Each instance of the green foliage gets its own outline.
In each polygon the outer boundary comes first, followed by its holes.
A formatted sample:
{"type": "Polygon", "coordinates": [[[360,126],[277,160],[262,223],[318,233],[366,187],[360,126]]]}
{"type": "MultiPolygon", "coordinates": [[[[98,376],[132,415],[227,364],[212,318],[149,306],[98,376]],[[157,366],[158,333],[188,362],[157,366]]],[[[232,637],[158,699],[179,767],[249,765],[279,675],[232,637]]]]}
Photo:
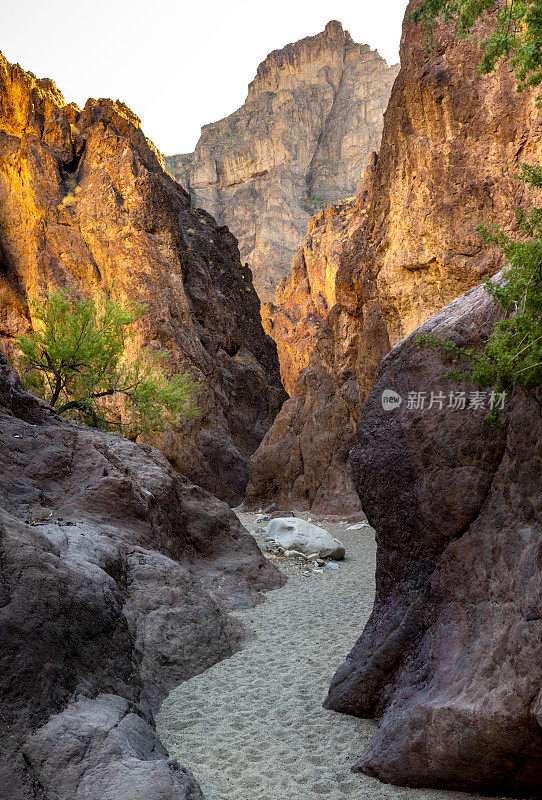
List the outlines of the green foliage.
{"type": "MultiPolygon", "coordinates": [[[[542,81],[542,0],[511,0],[502,3],[497,13],[495,26],[491,34],[480,42],[483,53],[478,72],[485,74],[492,72],[500,60],[507,60],[514,70],[518,83],[518,91],[533,86],[538,86],[542,81]]],[[[440,19],[447,23],[454,22],[457,35],[463,37],[469,33],[477,21],[484,18],[495,5],[495,0],[424,0],[410,14],[410,20],[416,23],[424,23],[428,36],[428,45],[431,46],[433,30],[437,20],[440,19]]]]}
{"type": "MultiPolygon", "coordinates": [[[[447,371],[446,376],[455,380],[469,380],[481,387],[492,387],[499,393],[517,384],[528,390],[542,385],[542,207],[533,207],[528,211],[517,209],[520,232],[519,238],[513,239],[497,226],[490,228],[485,224],[478,227],[486,243],[494,244],[503,250],[508,264],[501,282],[486,281],[485,289],[500,306],[504,316],[495,325],[492,333],[482,352],[460,347],[451,340],[442,340],[435,336],[420,336],[418,342],[421,347],[429,346],[447,354],[457,366],[447,371]]],[[[509,61],[518,80],[518,92],[542,82],[542,0],[502,0],[496,14],[493,32],[480,42],[483,54],[478,70],[482,75],[492,72],[501,60],[509,61]]],[[[438,18],[447,23],[454,22],[457,35],[464,38],[478,21],[497,5],[493,0],[423,0],[410,14],[410,21],[424,24],[428,35],[428,46],[432,45],[432,33],[438,18]]],[[[534,188],[542,188],[542,166],[522,164],[519,178],[534,188]]],[[[492,408],[489,417],[494,424],[498,424],[498,409],[492,408]]]]}
{"type": "Polygon", "coordinates": [[[185,372],[168,378],[163,369],[163,363],[169,352],[157,353],[149,348],[139,348],[136,357],[128,363],[124,358],[126,339],[132,327],[146,312],[145,306],[134,301],[124,305],[108,297],[99,305],[92,299],[78,299],[66,289],[51,289],[45,299],[32,302],[34,316],[40,323],[38,329],[17,339],[20,373],[26,386],[44,399],[60,413],[77,413],[91,424],[98,426],[116,426],[132,437],[146,431],[162,430],[166,422],[172,423],[180,416],[193,416],[196,412],[194,400],[197,386],[185,372]],[[126,415],[124,424],[107,418],[106,398],[123,397],[126,415]]]}
{"type": "Polygon", "coordinates": [[[300,204],[303,209],[304,210],[311,215],[314,215],[316,212],[325,208],[327,204],[325,200],[307,191],[307,195],[303,199],[300,204]]]}
{"type": "MultiPolygon", "coordinates": [[[[446,377],[455,380],[469,380],[481,387],[492,387],[499,393],[517,384],[528,390],[542,385],[542,208],[535,207],[528,212],[517,210],[520,227],[520,238],[512,239],[498,227],[478,226],[484,240],[501,248],[508,262],[501,282],[489,280],[485,283],[486,291],[500,306],[504,316],[495,325],[492,333],[482,352],[460,347],[451,340],[442,340],[435,336],[423,335],[418,338],[418,344],[422,347],[428,346],[447,354],[459,366],[446,372],[446,377]]],[[[523,164],[520,178],[535,187],[542,187],[542,167],[523,164]]],[[[489,415],[492,422],[498,423],[498,411],[493,408],[489,415]]]]}

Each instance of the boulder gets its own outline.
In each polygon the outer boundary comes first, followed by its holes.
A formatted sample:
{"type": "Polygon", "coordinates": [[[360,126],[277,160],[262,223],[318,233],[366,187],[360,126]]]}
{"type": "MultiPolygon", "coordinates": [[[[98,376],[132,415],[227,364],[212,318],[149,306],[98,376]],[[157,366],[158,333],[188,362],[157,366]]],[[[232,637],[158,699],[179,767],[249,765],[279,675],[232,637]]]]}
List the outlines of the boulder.
{"type": "Polygon", "coordinates": [[[138,800],[205,800],[191,773],[168,755],[150,724],[140,716],[133,704],[116,695],[101,694],[94,701],[84,698],[72,703],[29,737],[24,747],[24,757],[30,769],[42,786],[54,786],[55,796],[77,800],[96,798],[103,800],[124,800],[137,794],[138,800]]]}
{"type": "Polygon", "coordinates": [[[271,520],[267,527],[267,539],[272,541],[286,551],[298,551],[306,555],[318,554],[321,558],[331,558],[339,560],[345,557],[345,549],[342,543],[330,535],[325,529],[298,518],[277,518],[271,520]]]}
{"type": "Polygon", "coordinates": [[[498,307],[480,286],[461,296],[392,349],[381,365],[377,381],[362,410],[351,455],[355,484],[367,516],[377,533],[376,597],[373,612],[360,638],[334,677],[325,706],[342,712],[379,719],[379,729],[355,769],[399,785],[451,788],[472,792],[531,796],[542,787],[542,733],[540,707],[542,679],[542,540],[539,532],[542,519],[542,416],[540,392],[515,389],[506,396],[499,429],[487,422],[488,391],[484,408],[450,409],[448,401],[418,410],[403,402],[392,411],[382,406],[383,391],[391,389],[406,399],[409,392],[465,392],[467,399],[478,387],[454,384],[443,378],[449,363],[437,352],[417,346],[420,333],[453,339],[459,346],[481,348],[498,316],[498,307]]]}
{"type": "Polygon", "coordinates": [[[260,591],[280,585],[284,579],[263,557],[228,506],[175,472],[161,453],[149,446],[56,418],[51,409],[26,393],[0,353],[0,753],[0,797],[4,800],[86,800],[90,797],[113,800],[134,796],[147,800],[201,800],[194,777],[170,760],[154,734],[153,712],[171,688],[238,650],[245,635],[242,625],[227,613],[227,608],[251,605],[261,599],[260,591]]]}

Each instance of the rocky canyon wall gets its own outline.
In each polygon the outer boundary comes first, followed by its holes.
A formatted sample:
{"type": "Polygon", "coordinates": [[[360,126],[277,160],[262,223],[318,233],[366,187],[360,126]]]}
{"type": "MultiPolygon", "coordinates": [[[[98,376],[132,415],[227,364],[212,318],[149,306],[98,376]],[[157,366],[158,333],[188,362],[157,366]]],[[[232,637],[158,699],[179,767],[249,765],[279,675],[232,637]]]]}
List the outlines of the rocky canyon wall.
{"type": "Polygon", "coordinates": [[[466,392],[466,396],[477,387],[450,383],[443,376],[450,363],[437,352],[418,348],[418,334],[432,334],[467,347],[481,348],[499,315],[499,308],[479,286],[450,304],[392,349],[380,367],[378,379],[361,411],[352,456],[355,484],[367,516],[377,532],[376,602],[364,632],[332,680],[326,707],[359,716],[377,716],[380,727],[356,768],[385,781],[412,786],[434,786],[525,797],[536,796],[542,784],[542,671],[541,540],[542,413],[540,393],[516,388],[506,396],[498,429],[487,422],[488,407],[451,410],[447,401],[422,410],[408,408],[408,392],[466,392]],[[392,388],[405,400],[393,412],[381,408],[383,390],[392,388]]]}
{"type": "Polygon", "coordinates": [[[0,335],[9,354],[14,337],[28,330],[33,321],[29,301],[54,285],[68,285],[83,293],[102,296],[107,292],[147,304],[148,311],[139,328],[138,342],[159,349],[168,348],[172,354],[167,367],[173,371],[190,369],[199,383],[199,416],[153,439],[179,471],[222,498],[234,504],[242,499],[248,476],[248,461],[286,398],[280,382],[275,344],[264,333],[260,318],[260,307],[249,270],[240,264],[236,239],[206,212],[192,208],[186,191],[164,171],[162,159],[142,131],[137,117],[119,101],[89,100],[83,110],[66,104],[52,81],[41,80],[0,58],[0,335]]]}
{"type": "Polygon", "coordinates": [[[253,274],[256,289],[262,301],[273,301],[275,289],[281,278],[290,274],[292,258],[305,234],[310,213],[357,193],[369,154],[379,146],[382,131],[383,115],[397,71],[397,66],[389,67],[379,54],[367,45],[355,43],[339,22],[331,21],[323,32],[272,52],[259,66],[243,106],[227,118],[203,127],[201,137],[193,154],[165,158],[168,169],[190,191],[195,205],[203,207],[238,237],[242,262],[248,262],[253,274]]]}
{"type": "Polygon", "coordinates": [[[154,730],[153,712],[171,688],[238,650],[244,635],[241,625],[226,613],[229,607],[249,606],[260,599],[258,592],[281,585],[282,577],[266,560],[227,506],[174,471],[160,452],[149,446],[57,418],[45,404],[23,391],[20,381],[0,353],[0,701],[0,797],[4,800],[23,800],[154,797],[166,800],[204,800],[192,774],[167,755],[154,730]]]}
{"type": "Polygon", "coordinates": [[[481,222],[496,222],[510,232],[517,226],[514,207],[527,198],[525,185],[515,179],[521,161],[539,163],[542,150],[541,111],[536,108],[534,93],[516,93],[514,76],[504,65],[493,75],[482,77],[475,73],[481,55],[472,41],[458,40],[450,26],[436,29],[433,52],[426,52],[424,31],[405,21],[401,44],[401,66],[386,113],[377,166],[369,170],[362,200],[347,213],[343,207],[331,208],[311,222],[308,240],[295,258],[292,276],[280,286],[275,305],[269,307],[271,321],[266,323],[278,342],[284,376],[292,394],[252,459],[246,505],[253,508],[274,500],[286,507],[345,512],[359,509],[359,501],[350,478],[347,460],[361,406],[373,383],[380,360],[391,347],[441,307],[503,266],[500,252],[484,243],[474,227],[481,222]],[[299,309],[313,314],[303,323],[299,309]],[[335,302],[327,315],[326,304],[335,302]]]}

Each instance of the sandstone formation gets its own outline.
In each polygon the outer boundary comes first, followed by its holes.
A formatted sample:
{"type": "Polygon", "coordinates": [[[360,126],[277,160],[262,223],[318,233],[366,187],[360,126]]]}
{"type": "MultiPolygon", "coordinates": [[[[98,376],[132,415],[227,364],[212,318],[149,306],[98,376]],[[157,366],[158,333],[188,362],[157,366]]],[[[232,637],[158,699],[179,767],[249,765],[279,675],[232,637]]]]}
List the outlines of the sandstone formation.
{"type": "Polygon", "coordinates": [[[311,223],[311,230],[323,231],[319,241],[310,238],[295,259],[292,277],[280,286],[268,325],[278,343],[285,379],[291,395],[251,462],[247,507],[260,507],[275,499],[283,508],[306,508],[338,514],[360,509],[346,462],[360,408],[375,378],[378,364],[387,351],[437,310],[502,267],[502,254],[484,243],[474,227],[485,220],[513,231],[517,223],[513,207],[527,199],[525,185],[515,179],[520,162],[539,163],[542,150],[541,113],[535,104],[536,93],[516,93],[516,79],[505,65],[487,78],[475,74],[480,54],[472,40],[457,40],[450,26],[436,29],[434,51],[426,52],[424,30],[405,22],[401,46],[401,69],[392,91],[370,193],[349,216],[343,233],[344,207],[331,210],[311,223]],[[324,291],[330,261],[340,266],[333,270],[335,287],[324,291]],[[317,308],[307,323],[299,322],[303,313],[317,308]],[[291,381],[306,362],[306,366],[292,388],[291,381]],[[326,304],[336,302],[323,322],[326,304]]]}
{"type": "Polygon", "coordinates": [[[0,610],[0,795],[3,800],[89,800],[125,800],[129,797],[170,800],[203,800],[193,776],[169,756],[154,733],[153,711],[171,688],[238,650],[243,633],[239,623],[228,616],[225,607],[249,606],[258,600],[260,591],[280,585],[280,575],[265,559],[227,506],[175,472],[155,448],[55,418],[48,407],[26,394],[2,354],[0,358],[0,610]]]}
{"type": "Polygon", "coordinates": [[[175,467],[188,477],[229,502],[240,502],[247,482],[249,458],[273,420],[285,396],[280,383],[275,346],[261,327],[258,298],[253,288],[250,271],[240,264],[236,238],[204,211],[192,208],[187,193],[164,171],[161,157],[142,132],[137,118],[123,103],[90,99],[82,111],[65,103],[52,81],[39,79],[0,58],[0,334],[9,353],[13,337],[28,330],[33,320],[28,301],[53,285],[71,285],[81,292],[98,296],[107,293],[144,302],[149,310],[140,327],[139,343],[172,350],[169,368],[173,371],[190,369],[199,382],[199,417],[154,440],[175,467]]]}
{"type": "Polygon", "coordinates": [[[272,301],[276,287],[281,278],[290,274],[291,261],[305,234],[310,214],[357,192],[369,154],[380,145],[383,117],[398,66],[389,67],[379,54],[367,45],[355,43],[339,22],[331,21],[323,32],[272,52],[259,66],[244,105],[227,118],[203,127],[201,137],[194,153],[166,158],[167,167],[190,192],[195,205],[203,207],[238,237],[242,262],[247,261],[253,273],[256,290],[263,301],[272,301]]]}
{"type": "Polygon", "coordinates": [[[363,634],[333,679],[325,706],[350,714],[379,717],[379,729],[356,768],[388,782],[414,786],[428,785],[527,797],[542,786],[542,572],[540,568],[542,508],[542,397],[517,388],[505,399],[499,430],[490,425],[483,409],[450,410],[448,393],[464,390],[468,399],[472,386],[452,384],[443,378],[447,365],[440,354],[418,348],[418,333],[431,333],[477,349],[486,340],[499,309],[480,286],[457,299],[394,348],[382,363],[377,381],[362,409],[352,455],[355,484],[367,516],[377,532],[378,551],[375,606],[363,634]],[[407,392],[441,392],[447,397],[442,408],[409,409],[407,392]],[[383,390],[392,388],[406,400],[397,409],[384,411],[381,400],[383,390]]]}

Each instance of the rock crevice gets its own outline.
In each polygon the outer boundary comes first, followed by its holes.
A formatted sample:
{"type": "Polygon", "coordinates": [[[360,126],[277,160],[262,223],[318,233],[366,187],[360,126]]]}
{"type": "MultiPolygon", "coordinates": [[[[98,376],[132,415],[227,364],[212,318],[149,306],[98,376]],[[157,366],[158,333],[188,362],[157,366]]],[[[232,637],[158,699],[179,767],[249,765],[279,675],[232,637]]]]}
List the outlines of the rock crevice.
{"type": "MultiPolygon", "coordinates": [[[[440,25],[434,32],[434,51],[427,53],[423,30],[405,21],[401,44],[401,65],[386,112],[378,161],[369,165],[366,183],[356,199],[330,207],[309,220],[308,235],[293,260],[292,275],[279,284],[274,302],[263,306],[264,325],[277,342],[283,380],[290,396],[251,461],[246,507],[261,507],[276,499],[286,508],[312,508],[315,512],[346,513],[359,510],[359,502],[350,477],[347,459],[361,407],[375,379],[380,362],[390,348],[448,302],[503,267],[502,252],[484,243],[475,229],[480,222],[499,224],[507,233],[518,231],[514,208],[527,199],[524,184],[516,179],[520,162],[539,163],[542,151],[541,118],[534,92],[517,93],[514,74],[502,63],[495,74],[482,77],[475,72],[481,56],[472,40],[458,40],[451,26],[440,25]],[[303,448],[303,463],[296,455],[303,448]]],[[[481,25],[474,38],[484,37],[490,29],[481,25]]]]}
{"type": "Polygon", "coordinates": [[[236,238],[204,211],[193,208],[185,191],[163,169],[161,157],[141,130],[139,120],[124,104],[105,99],[88,101],[83,110],[64,103],[58,89],[0,58],[0,247],[6,269],[0,272],[0,333],[9,355],[14,337],[28,331],[33,322],[29,301],[53,286],[69,285],[77,292],[99,298],[109,293],[145,303],[148,310],[131,345],[135,349],[141,344],[172,351],[168,364],[171,371],[190,370],[199,384],[199,416],[149,441],[159,446],[178,470],[232,504],[241,502],[248,477],[248,462],[286,397],[280,382],[275,346],[262,330],[260,307],[249,270],[240,264],[236,238]]]}

